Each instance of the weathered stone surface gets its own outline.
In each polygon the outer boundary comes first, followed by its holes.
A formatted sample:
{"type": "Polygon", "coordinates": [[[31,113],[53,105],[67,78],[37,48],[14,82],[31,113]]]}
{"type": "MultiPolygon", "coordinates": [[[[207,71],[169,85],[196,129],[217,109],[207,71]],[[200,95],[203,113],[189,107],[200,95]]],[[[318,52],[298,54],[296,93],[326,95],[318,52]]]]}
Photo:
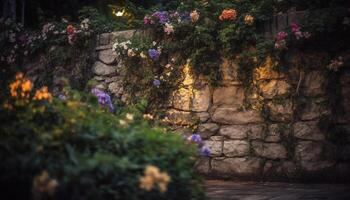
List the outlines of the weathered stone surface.
{"type": "Polygon", "coordinates": [[[228,106],[232,108],[238,108],[242,106],[243,105],[244,97],[244,92],[243,88],[236,86],[230,86],[228,87],[223,87],[215,88],[213,95],[213,104],[216,106],[228,106]]]}
{"type": "Polygon", "coordinates": [[[313,71],[307,74],[306,73],[305,79],[303,85],[303,91],[305,95],[310,96],[314,96],[321,95],[325,94],[325,86],[324,84],[326,83],[324,75],[319,71],[313,71]]]}
{"type": "Polygon", "coordinates": [[[110,35],[110,42],[114,42],[119,38],[123,38],[128,39],[132,38],[135,34],[144,34],[140,31],[134,30],[126,30],[124,31],[112,32],[110,35]]]}
{"type": "Polygon", "coordinates": [[[281,140],[281,131],[283,131],[279,129],[281,129],[279,125],[280,124],[271,124],[268,126],[268,130],[265,140],[267,142],[280,142],[281,140]]]}
{"type": "Polygon", "coordinates": [[[233,140],[231,141],[224,141],[223,150],[224,155],[227,157],[236,157],[247,156],[249,153],[249,144],[247,141],[241,140],[233,140]]]}
{"type": "Polygon", "coordinates": [[[267,107],[269,111],[269,118],[271,121],[278,122],[287,122],[291,121],[293,114],[293,105],[291,101],[289,100],[287,100],[283,103],[276,103],[272,102],[272,101],[267,104],[267,107]]]}
{"type": "Polygon", "coordinates": [[[200,113],[195,113],[195,115],[199,120],[201,123],[206,122],[207,122],[210,117],[210,114],[207,112],[198,112],[200,113]]]}
{"type": "Polygon", "coordinates": [[[211,153],[210,155],[213,157],[221,156],[223,151],[223,141],[221,140],[207,140],[203,142],[205,143],[204,144],[210,149],[211,153]]]}
{"type": "Polygon", "coordinates": [[[255,155],[271,159],[283,159],[287,158],[287,153],[286,148],[282,145],[278,143],[265,143],[258,141],[253,141],[252,144],[253,150],[255,155]]]}
{"type": "Polygon", "coordinates": [[[219,126],[217,124],[213,123],[207,123],[203,124],[200,124],[198,127],[198,131],[197,129],[198,134],[200,134],[203,139],[206,139],[212,136],[219,130],[219,126]]]}
{"type": "Polygon", "coordinates": [[[109,92],[117,96],[121,96],[122,95],[124,91],[123,87],[122,82],[118,81],[120,82],[113,82],[109,84],[108,89],[109,92]]]}
{"type": "Polygon", "coordinates": [[[104,34],[100,34],[98,37],[98,44],[101,45],[106,45],[110,44],[110,38],[111,34],[109,33],[102,33],[104,34]]]}
{"type": "Polygon", "coordinates": [[[192,119],[192,116],[190,112],[180,111],[173,109],[167,111],[167,116],[171,124],[182,125],[189,125],[192,119]]]}
{"type": "Polygon", "coordinates": [[[106,84],[102,83],[100,84],[98,84],[94,86],[94,88],[104,91],[105,91],[107,87],[106,84]]]}
{"type": "Polygon", "coordinates": [[[261,159],[252,157],[246,157],[244,158],[214,158],[212,161],[212,169],[214,173],[221,174],[226,174],[238,176],[253,176],[258,174],[261,166],[261,159]]]}
{"type": "Polygon", "coordinates": [[[318,125],[318,121],[310,121],[308,122],[298,122],[293,125],[294,133],[294,137],[302,139],[319,141],[325,139],[325,137],[321,130],[319,129],[318,125]]]}
{"type": "Polygon", "coordinates": [[[104,81],[106,78],[102,76],[95,76],[93,79],[97,81],[104,81]]]}
{"type": "Polygon", "coordinates": [[[264,126],[262,125],[225,125],[227,126],[222,126],[219,131],[219,134],[228,138],[233,139],[244,139],[248,137],[248,135],[250,139],[259,139],[263,138],[263,132],[264,126]]]}
{"type": "Polygon", "coordinates": [[[214,112],[212,119],[215,123],[216,122],[224,124],[243,124],[254,123],[258,123],[263,121],[263,119],[261,116],[260,112],[254,110],[242,111],[232,108],[217,108],[214,112]]]}
{"type": "Polygon", "coordinates": [[[238,72],[239,66],[236,64],[231,60],[225,58],[224,57],[223,62],[220,67],[221,72],[221,76],[224,83],[229,84],[239,84],[238,72]]]}
{"type": "Polygon", "coordinates": [[[176,109],[187,111],[190,111],[191,109],[191,100],[192,92],[190,89],[186,88],[179,88],[178,90],[174,92],[173,97],[173,107],[176,109]]]}
{"type": "Polygon", "coordinates": [[[258,81],[261,80],[266,80],[275,79],[284,78],[284,74],[278,72],[273,69],[275,64],[274,64],[272,59],[270,58],[272,57],[267,57],[263,65],[259,67],[254,70],[253,78],[258,81]]]}
{"type": "Polygon", "coordinates": [[[193,89],[192,110],[192,111],[199,112],[204,112],[208,110],[210,104],[211,98],[210,93],[210,89],[208,85],[203,85],[205,86],[198,86],[193,89]]]}
{"type": "Polygon", "coordinates": [[[203,174],[209,174],[210,170],[210,159],[205,157],[202,157],[198,159],[195,165],[195,168],[198,173],[203,174]]]}
{"type": "Polygon", "coordinates": [[[289,83],[288,83],[284,80],[270,80],[272,81],[264,82],[260,83],[259,86],[264,98],[270,99],[276,96],[286,95],[289,91],[291,87],[289,83]]]}
{"type": "Polygon", "coordinates": [[[301,167],[305,170],[309,172],[314,172],[326,170],[330,170],[330,168],[334,167],[335,163],[331,161],[301,161],[301,167]]]}
{"type": "Polygon", "coordinates": [[[323,115],[329,114],[330,113],[330,109],[325,106],[324,104],[325,99],[321,98],[317,99],[315,99],[307,103],[305,107],[302,111],[300,118],[302,120],[313,120],[317,119],[323,115]]]}
{"type": "Polygon", "coordinates": [[[307,141],[299,141],[295,147],[295,158],[300,161],[319,161],[321,158],[322,150],[322,146],[321,144],[317,142],[307,141]]]}
{"type": "Polygon", "coordinates": [[[266,162],[264,166],[263,171],[264,176],[272,176],[281,175],[282,171],[282,167],[280,162],[274,161],[270,161],[270,160],[266,162]]]}
{"type": "Polygon", "coordinates": [[[116,68],[112,66],[109,66],[99,61],[95,62],[95,63],[93,67],[93,71],[96,75],[103,76],[114,74],[116,72],[116,68]]]}
{"type": "Polygon", "coordinates": [[[283,161],[281,166],[282,168],[283,174],[287,176],[287,177],[291,177],[292,176],[296,173],[298,169],[295,163],[291,161],[283,161]]]}
{"type": "Polygon", "coordinates": [[[100,61],[108,65],[110,65],[116,62],[117,60],[117,54],[114,50],[110,49],[106,49],[106,50],[99,51],[98,53],[98,57],[100,61]]]}

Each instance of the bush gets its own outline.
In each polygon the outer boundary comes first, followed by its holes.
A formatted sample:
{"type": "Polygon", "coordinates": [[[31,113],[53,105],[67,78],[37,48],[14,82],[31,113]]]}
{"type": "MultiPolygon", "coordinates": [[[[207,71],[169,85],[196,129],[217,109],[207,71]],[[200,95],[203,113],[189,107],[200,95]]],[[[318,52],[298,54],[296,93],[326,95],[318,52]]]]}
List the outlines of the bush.
{"type": "MultiPolygon", "coordinates": [[[[2,123],[0,129],[0,185],[5,193],[0,194],[7,199],[28,199],[31,195],[33,199],[142,199],[198,199],[203,197],[200,185],[200,178],[193,172],[196,150],[194,145],[185,144],[182,138],[178,135],[165,133],[162,128],[151,128],[146,121],[141,120],[141,113],[127,114],[120,112],[118,116],[98,107],[97,98],[70,91],[65,100],[54,99],[43,89],[37,91],[33,101],[31,90],[31,85],[27,84],[26,91],[11,90],[10,96],[8,100],[1,99],[0,118],[2,123]],[[171,179],[164,192],[159,188],[155,186],[149,191],[140,188],[140,178],[143,177],[145,168],[155,171],[166,183],[167,173],[171,179]],[[153,166],[159,167],[160,172],[156,171],[153,166]]],[[[21,85],[24,81],[17,82],[21,85]]],[[[152,185],[152,181],[147,183],[152,185]]]]}

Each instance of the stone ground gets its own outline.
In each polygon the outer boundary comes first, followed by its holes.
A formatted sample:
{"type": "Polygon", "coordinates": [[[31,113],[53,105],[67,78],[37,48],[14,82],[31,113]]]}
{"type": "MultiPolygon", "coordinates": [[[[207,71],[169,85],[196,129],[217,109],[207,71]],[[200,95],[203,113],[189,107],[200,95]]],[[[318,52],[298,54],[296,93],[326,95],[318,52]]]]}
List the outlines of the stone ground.
{"type": "Polygon", "coordinates": [[[271,182],[267,183],[251,182],[238,182],[226,181],[210,180],[206,182],[206,192],[209,200],[350,200],[350,185],[340,184],[313,184],[291,183],[287,183],[271,182]]]}

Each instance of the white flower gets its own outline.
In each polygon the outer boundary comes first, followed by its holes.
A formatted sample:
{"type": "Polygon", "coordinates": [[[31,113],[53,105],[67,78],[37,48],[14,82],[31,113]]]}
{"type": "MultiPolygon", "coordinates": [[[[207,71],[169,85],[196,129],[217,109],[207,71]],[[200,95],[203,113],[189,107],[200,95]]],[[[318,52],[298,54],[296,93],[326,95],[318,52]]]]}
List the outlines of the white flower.
{"type": "Polygon", "coordinates": [[[144,59],[144,58],[148,57],[144,54],[143,50],[140,54],[140,57],[144,59]]]}
{"type": "Polygon", "coordinates": [[[171,64],[167,64],[166,66],[165,64],[165,68],[170,68],[171,66],[171,64]]]}
{"type": "Polygon", "coordinates": [[[130,113],[127,113],[126,115],[126,119],[130,121],[132,121],[134,119],[134,115],[130,113]]]}
{"type": "Polygon", "coordinates": [[[132,49],[128,49],[128,52],[127,53],[129,57],[134,57],[136,55],[134,51],[132,49]]]}
{"type": "Polygon", "coordinates": [[[90,22],[88,18],[85,18],[81,23],[80,25],[83,30],[88,30],[89,28],[89,24],[90,22]]]}
{"type": "Polygon", "coordinates": [[[169,35],[174,32],[174,28],[173,25],[172,25],[168,23],[166,23],[164,28],[164,32],[168,35],[169,35]]]}
{"type": "Polygon", "coordinates": [[[154,41],[152,42],[153,46],[156,46],[157,43],[154,41]]]}

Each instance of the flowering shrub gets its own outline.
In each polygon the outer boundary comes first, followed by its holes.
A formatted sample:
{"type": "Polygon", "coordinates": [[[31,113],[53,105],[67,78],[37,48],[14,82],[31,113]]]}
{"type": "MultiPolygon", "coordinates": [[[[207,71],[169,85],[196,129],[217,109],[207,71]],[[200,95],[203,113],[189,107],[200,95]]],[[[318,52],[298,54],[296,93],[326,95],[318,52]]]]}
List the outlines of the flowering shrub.
{"type": "MultiPolygon", "coordinates": [[[[193,158],[196,154],[196,145],[186,144],[181,137],[175,134],[168,134],[158,127],[152,128],[143,121],[141,112],[114,115],[99,108],[97,98],[72,91],[68,92],[64,100],[52,98],[51,102],[46,99],[33,100],[34,92],[23,75],[19,75],[9,89],[16,90],[16,95],[0,100],[0,119],[2,123],[0,130],[1,149],[0,154],[2,160],[0,164],[0,181],[3,191],[2,196],[7,199],[24,199],[32,197],[32,199],[119,199],[138,199],[148,200],[159,199],[203,199],[203,194],[200,188],[200,179],[193,171],[194,162],[193,158]],[[23,99],[27,99],[26,103],[21,103],[23,99]]],[[[46,89],[41,89],[39,93],[47,93],[46,89]]]]}

